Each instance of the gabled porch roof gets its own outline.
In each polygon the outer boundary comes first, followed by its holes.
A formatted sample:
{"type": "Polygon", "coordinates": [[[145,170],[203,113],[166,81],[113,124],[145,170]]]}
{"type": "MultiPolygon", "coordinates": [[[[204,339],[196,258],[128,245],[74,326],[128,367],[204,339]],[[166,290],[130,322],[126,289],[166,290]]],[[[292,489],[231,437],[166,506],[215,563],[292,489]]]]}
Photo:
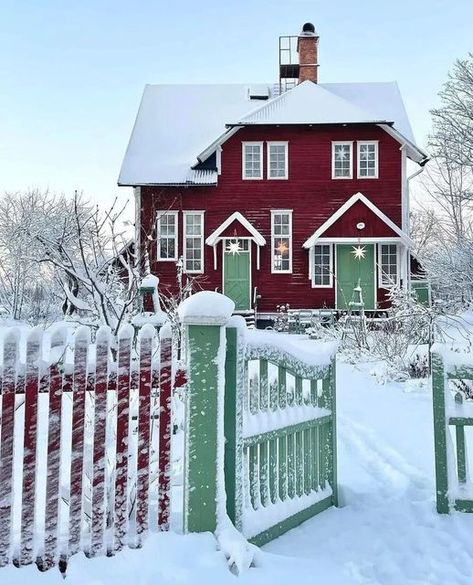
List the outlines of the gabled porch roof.
{"type": "Polygon", "coordinates": [[[362,193],[358,192],[351,197],[327,220],[309,237],[302,246],[307,249],[312,248],[317,242],[329,229],[333,225],[354,205],[359,201],[363,204],[373,213],[409,248],[413,247],[413,242],[406,233],[401,230],[397,225],[362,193]]]}
{"type": "Polygon", "coordinates": [[[256,228],[239,212],[234,212],[217,228],[206,238],[206,245],[215,246],[222,237],[223,239],[225,230],[235,221],[239,222],[250,235],[256,245],[263,246],[266,244],[266,240],[256,228]]]}

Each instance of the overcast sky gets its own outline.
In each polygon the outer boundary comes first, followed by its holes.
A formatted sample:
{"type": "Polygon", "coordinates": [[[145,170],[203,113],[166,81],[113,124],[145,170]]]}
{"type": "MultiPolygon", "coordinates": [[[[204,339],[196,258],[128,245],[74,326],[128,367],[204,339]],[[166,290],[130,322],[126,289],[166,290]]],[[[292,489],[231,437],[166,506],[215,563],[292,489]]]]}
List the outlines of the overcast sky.
{"type": "Polygon", "coordinates": [[[0,190],[19,190],[33,185],[71,194],[76,187],[98,202],[109,204],[118,192],[128,195],[128,190],[117,189],[116,180],[145,83],[238,82],[277,81],[278,35],[298,33],[305,21],[312,21],[320,35],[319,54],[319,80],[325,82],[398,80],[418,143],[424,146],[430,123],[428,110],[436,104],[436,95],[455,59],[473,50],[473,0],[220,0],[164,2],[160,0],[109,1],[93,0],[0,0],[0,190]]]}

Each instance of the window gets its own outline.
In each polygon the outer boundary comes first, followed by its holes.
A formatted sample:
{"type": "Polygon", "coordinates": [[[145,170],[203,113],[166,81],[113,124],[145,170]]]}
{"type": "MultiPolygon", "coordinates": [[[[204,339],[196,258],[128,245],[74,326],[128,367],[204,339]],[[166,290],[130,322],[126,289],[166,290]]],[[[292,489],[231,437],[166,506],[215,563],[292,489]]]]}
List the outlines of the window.
{"type": "Polygon", "coordinates": [[[187,273],[203,273],[203,261],[204,243],[203,239],[204,233],[204,216],[203,212],[195,212],[184,212],[184,271],[187,273]]]}
{"type": "Polygon", "coordinates": [[[321,245],[315,245],[313,253],[313,287],[332,287],[332,245],[328,244],[321,245]]]}
{"type": "Polygon", "coordinates": [[[358,178],[378,178],[378,145],[377,141],[371,141],[367,142],[358,142],[358,178]]]}
{"type": "Polygon", "coordinates": [[[163,261],[173,261],[177,260],[178,251],[177,248],[177,229],[178,231],[177,221],[178,211],[164,211],[158,212],[157,219],[158,252],[157,255],[158,260],[163,261]]]}
{"type": "Polygon", "coordinates": [[[268,142],[267,145],[268,150],[267,153],[268,162],[267,167],[267,175],[268,179],[288,179],[288,146],[287,142],[268,142]]]}
{"type": "Polygon", "coordinates": [[[332,142],[332,178],[347,179],[352,178],[353,162],[352,150],[353,142],[332,142]]]}
{"type": "Polygon", "coordinates": [[[380,282],[382,286],[390,286],[398,283],[398,263],[397,244],[382,244],[380,247],[380,282]]]}
{"type": "Polygon", "coordinates": [[[262,159],[263,143],[261,142],[242,142],[242,175],[243,179],[249,180],[262,179],[263,177],[262,159]]]}
{"type": "Polygon", "coordinates": [[[272,239],[271,237],[272,262],[271,271],[274,273],[288,273],[292,272],[292,211],[282,210],[272,211],[272,239]]]}

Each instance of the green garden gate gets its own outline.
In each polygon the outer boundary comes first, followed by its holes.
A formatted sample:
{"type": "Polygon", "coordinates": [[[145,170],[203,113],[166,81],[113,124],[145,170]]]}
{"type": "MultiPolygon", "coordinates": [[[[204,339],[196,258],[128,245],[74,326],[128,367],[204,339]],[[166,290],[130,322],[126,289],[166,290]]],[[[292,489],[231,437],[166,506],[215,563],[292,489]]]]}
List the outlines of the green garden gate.
{"type": "Polygon", "coordinates": [[[188,372],[185,463],[184,468],[184,531],[215,531],[223,514],[227,514],[237,529],[254,544],[262,545],[332,505],[337,505],[335,356],[337,344],[298,340],[279,333],[246,329],[243,318],[230,317],[234,303],[217,293],[206,291],[194,296],[182,313],[187,343],[185,349],[188,372]],[[228,301],[227,312],[214,309],[222,299],[228,301]],[[198,300],[200,294],[205,303],[208,315],[202,315],[198,300]],[[225,491],[226,507],[221,503],[225,491]]]}

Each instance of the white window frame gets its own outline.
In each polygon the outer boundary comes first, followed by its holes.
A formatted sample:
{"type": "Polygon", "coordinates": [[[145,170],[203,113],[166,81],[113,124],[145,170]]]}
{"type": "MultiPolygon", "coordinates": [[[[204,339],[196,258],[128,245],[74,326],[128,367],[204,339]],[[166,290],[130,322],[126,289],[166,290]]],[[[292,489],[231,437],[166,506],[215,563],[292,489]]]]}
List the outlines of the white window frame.
{"type": "Polygon", "coordinates": [[[275,210],[271,210],[271,274],[292,274],[293,268],[293,223],[292,216],[293,210],[285,209],[277,209],[275,210]],[[274,240],[277,238],[288,238],[290,246],[289,257],[289,269],[285,270],[278,270],[274,268],[274,240]],[[281,214],[287,214],[289,217],[289,233],[287,236],[274,234],[274,216],[281,214]]]}
{"type": "Polygon", "coordinates": [[[339,180],[346,180],[353,179],[353,141],[332,141],[332,166],[331,164],[332,171],[332,179],[339,180]],[[350,146],[350,155],[349,159],[350,165],[350,172],[349,176],[335,176],[335,150],[336,146],[342,146],[341,145],[350,146]]]}
{"type": "Polygon", "coordinates": [[[204,211],[197,210],[195,211],[191,210],[183,211],[183,269],[184,273],[189,274],[204,274],[204,216],[204,211]],[[186,253],[186,238],[196,238],[200,237],[201,255],[201,270],[188,270],[186,264],[187,260],[186,253]],[[186,219],[188,215],[199,215],[201,218],[201,236],[190,235],[186,234],[186,219]]]}
{"type": "Polygon", "coordinates": [[[288,141],[267,141],[267,180],[288,180],[288,141]],[[284,176],[280,176],[274,177],[270,176],[271,169],[270,166],[270,146],[285,146],[285,172],[284,176]]]}
{"type": "Polygon", "coordinates": [[[242,141],[242,179],[251,181],[252,180],[263,180],[263,171],[264,171],[263,167],[264,163],[263,154],[263,141],[242,141]],[[246,170],[245,165],[245,152],[246,146],[258,146],[260,153],[260,176],[255,176],[247,177],[245,173],[246,170]]]}
{"type": "Polygon", "coordinates": [[[385,283],[383,280],[382,259],[382,247],[385,246],[392,246],[392,245],[396,247],[396,280],[394,285],[398,285],[400,281],[400,251],[398,243],[394,242],[384,242],[378,244],[378,282],[380,288],[388,289],[392,286],[392,283],[385,283]]]}
{"type": "Polygon", "coordinates": [[[379,179],[379,140],[364,140],[362,141],[357,141],[357,179],[379,179]],[[371,176],[360,175],[361,168],[360,170],[360,151],[362,145],[375,145],[375,175],[371,176]]]}
{"type": "Polygon", "coordinates": [[[334,270],[334,246],[332,243],[324,242],[319,242],[311,248],[310,260],[311,264],[310,268],[311,272],[311,278],[312,288],[333,288],[334,270]],[[329,246],[329,250],[330,254],[329,259],[329,284],[315,284],[315,246],[329,246]]]}
{"type": "Polygon", "coordinates": [[[157,262],[173,262],[177,261],[178,257],[179,230],[178,215],[179,211],[165,210],[159,210],[156,215],[157,242],[157,262]],[[175,217],[175,232],[174,236],[175,244],[175,253],[174,257],[170,258],[161,258],[161,235],[160,228],[161,218],[165,216],[171,216],[171,215],[175,217]]]}

